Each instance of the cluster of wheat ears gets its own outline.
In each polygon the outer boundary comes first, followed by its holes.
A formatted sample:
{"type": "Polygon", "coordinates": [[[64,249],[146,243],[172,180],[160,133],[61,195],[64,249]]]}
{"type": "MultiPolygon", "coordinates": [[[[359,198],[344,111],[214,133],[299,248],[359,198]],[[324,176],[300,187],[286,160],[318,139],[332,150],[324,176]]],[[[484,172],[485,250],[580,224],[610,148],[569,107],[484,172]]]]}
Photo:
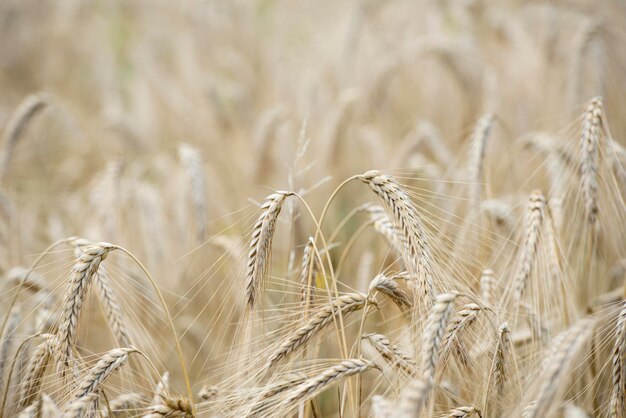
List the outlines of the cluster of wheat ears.
{"type": "MultiPolygon", "coordinates": [[[[309,60],[296,64],[286,58],[306,40],[307,23],[284,9],[301,7],[321,22],[314,6],[264,4],[255,8],[234,2],[205,20],[201,13],[173,12],[163,30],[175,46],[155,41],[162,16],[155,11],[139,13],[133,7],[102,5],[102,17],[91,17],[84,1],[60,7],[48,27],[51,38],[71,55],[80,50],[90,57],[73,89],[55,82],[68,65],[46,55],[0,52],[9,79],[23,72],[26,86],[44,78],[53,87],[29,95],[0,118],[4,126],[0,154],[0,417],[378,417],[503,417],[626,418],[626,154],[620,78],[613,91],[605,86],[623,65],[612,49],[624,36],[612,26],[561,6],[487,6],[489,2],[443,2],[424,6],[426,34],[413,32],[410,2],[358,2],[354,8],[338,5],[336,12],[349,11],[339,59],[319,76],[305,73],[309,60]],[[526,129],[542,116],[546,108],[546,125],[578,111],[561,130],[526,129]],[[200,50],[213,47],[204,30],[221,40],[214,63],[200,50]],[[73,15],[86,34],[83,41],[66,32],[73,15]],[[116,36],[97,35],[86,27],[108,22],[116,36]],[[94,118],[71,103],[93,109],[100,98],[106,111],[94,118]],[[255,201],[262,184],[286,184],[255,201]],[[435,122],[400,122],[414,114],[428,114],[435,122]],[[270,31],[268,21],[283,16],[285,30],[270,31]],[[257,39],[250,26],[267,35],[276,51],[257,39]],[[216,68],[206,89],[202,85],[204,68],[216,68]],[[570,54],[562,53],[572,27],[575,33],[570,54]],[[275,78],[285,83],[284,92],[270,91],[275,78]],[[534,34],[545,16],[545,27],[566,28],[534,34]],[[280,67],[302,70],[302,81],[280,67]],[[80,42],[94,47],[93,57],[80,42]]],[[[35,9],[8,2],[0,10],[30,22],[40,18],[35,9]]],[[[27,36],[10,35],[26,51],[37,50],[27,36]]],[[[330,23],[326,35],[316,27],[309,32],[338,39],[330,23]]],[[[189,10],[204,10],[200,3],[190,2],[189,10]]]]}

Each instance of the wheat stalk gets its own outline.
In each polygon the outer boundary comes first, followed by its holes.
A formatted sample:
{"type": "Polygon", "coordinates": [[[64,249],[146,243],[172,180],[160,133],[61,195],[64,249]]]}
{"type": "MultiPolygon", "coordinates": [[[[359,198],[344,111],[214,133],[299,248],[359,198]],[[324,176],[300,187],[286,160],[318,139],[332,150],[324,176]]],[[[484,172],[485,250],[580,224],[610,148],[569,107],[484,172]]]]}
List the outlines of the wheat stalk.
{"type": "Polygon", "coordinates": [[[268,262],[270,255],[273,236],[274,234],[276,221],[286,197],[293,195],[292,192],[279,191],[268,196],[261,207],[262,212],[253,229],[251,241],[249,247],[248,260],[246,274],[246,298],[248,306],[252,308],[254,304],[268,266],[268,262]]]}

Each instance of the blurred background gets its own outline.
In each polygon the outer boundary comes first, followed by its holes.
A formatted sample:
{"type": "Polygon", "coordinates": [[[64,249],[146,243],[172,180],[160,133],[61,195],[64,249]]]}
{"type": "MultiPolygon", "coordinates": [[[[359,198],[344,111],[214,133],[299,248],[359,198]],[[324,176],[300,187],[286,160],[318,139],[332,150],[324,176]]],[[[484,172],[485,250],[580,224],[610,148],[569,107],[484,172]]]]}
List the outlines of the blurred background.
{"type": "MultiPolygon", "coordinates": [[[[545,185],[545,180],[533,177],[540,163],[528,150],[525,134],[542,131],[578,145],[580,115],[591,97],[602,95],[613,139],[622,143],[626,131],[626,3],[619,1],[408,0],[316,1],[168,1],[4,0],[0,2],[0,121],[4,137],[0,271],[7,278],[14,266],[28,266],[51,242],[71,235],[123,245],[144,262],[162,288],[183,333],[194,382],[202,382],[207,370],[218,369],[229,350],[233,331],[214,325],[229,297],[213,298],[226,281],[229,295],[236,287],[244,264],[246,240],[260,201],[275,189],[298,190],[318,214],[334,187],[346,178],[373,168],[386,170],[434,193],[451,195],[439,180],[464,181],[458,169],[468,152],[468,139],[477,120],[488,112],[496,116],[485,165],[485,199],[512,195],[527,196],[531,187],[545,185]],[[11,121],[34,100],[44,103],[11,144],[11,121]]],[[[110,266],[124,306],[142,327],[137,333],[146,339],[165,370],[170,368],[173,347],[167,337],[146,331],[161,313],[160,308],[142,305],[142,290],[136,269],[120,256],[110,266]]],[[[299,252],[311,230],[297,222],[293,230],[277,233],[275,275],[289,272],[288,254],[294,242],[299,252]]],[[[38,270],[59,295],[73,259],[69,249],[38,270]]],[[[329,215],[331,225],[364,199],[363,189],[351,188],[338,198],[329,215]]],[[[94,325],[81,341],[95,352],[107,347],[94,325]]],[[[356,256],[346,262],[356,271],[365,262],[356,256]]]]}

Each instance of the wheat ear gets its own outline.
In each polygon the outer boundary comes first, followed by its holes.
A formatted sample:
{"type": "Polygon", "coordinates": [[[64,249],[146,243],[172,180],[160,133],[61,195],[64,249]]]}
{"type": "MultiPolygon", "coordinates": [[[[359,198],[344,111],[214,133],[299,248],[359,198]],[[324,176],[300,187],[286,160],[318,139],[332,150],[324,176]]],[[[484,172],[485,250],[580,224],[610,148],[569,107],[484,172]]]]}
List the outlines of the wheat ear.
{"type": "MultiPolygon", "coordinates": [[[[99,300],[103,307],[107,322],[118,345],[123,346],[131,346],[132,342],[126,326],[126,321],[120,307],[117,295],[112,285],[112,282],[107,270],[104,266],[100,266],[94,280],[96,285],[97,292],[99,300]]],[[[73,238],[68,241],[74,246],[75,255],[79,260],[83,250],[93,243],[85,239],[79,238],[73,238]]]]}
{"type": "Polygon", "coordinates": [[[380,395],[373,396],[371,401],[373,417],[376,418],[391,418],[393,415],[394,407],[393,403],[389,400],[380,395]]]}
{"type": "Polygon", "coordinates": [[[11,382],[4,382],[5,377],[4,376],[7,363],[14,348],[16,338],[15,333],[22,320],[21,309],[19,305],[16,305],[8,314],[9,316],[6,328],[0,344],[0,389],[4,387],[3,382],[8,386],[11,382]]]}
{"type": "MultiPolygon", "coordinates": [[[[126,393],[121,395],[110,401],[109,408],[114,417],[121,413],[128,412],[131,410],[139,408],[142,402],[142,396],[137,393],[126,393]]],[[[108,411],[105,409],[99,412],[106,418],[108,411]]]]}
{"type": "Polygon", "coordinates": [[[446,327],[448,321],[454,309],[453,303],[457,296],[457,293],[445,293],[437,296],[435,300],[434,304],[430,310],[423,333],[422,343],[421,364],[419,370],[421,376],[412,380],[403,392],[400,401],[400,416],[404,418],[418,418],[432,388],[435,376],[436,367],[442,340],[446,327]]]}
{"type": "Polygon", "coordinates": [[[91,369],[83,381],[79,385],[74,395],[76,399],[81,398],[97,391],[107,378],[111,376],[114,372],[123,366],[127,362],[130,353],[136,352],[136,349],[132,348],[115,348],[106,353],[91,369]]]}
{"type": "Polygon", "coordinates": [[[265,410],[272,405],[271,402],[272,398],[279,394],[284,392],[301,384],[309,378],[305,373],[298,372],[300,373],[291,373],[284,376],[277,382],[268,386],[266,390],[257,398],[258,400],[250,410],[247,416],[254,417],[258,416],[264,413],[265,410]]]}
{"type": "Polygon", "coordinates": [[[96,274],[101,263],[107,256],[109,252],[115,248],[112,244],[106,243],[100,243],[89,246],[85,249],[73,267],[68,288],[63,304],[64,309],[58,333],[61,345],[61,366],[67,367],[75,344],[78,324],[84,298],[88,290],[92,280],[96,274]]]}
{"type": "Polygon", "coordinates": [[[485,304],[490,305],[494,304],[494,295],[496,283],[496,279],[493,270],[489,269],[486,269],[481,272],[480,281],[480,286],[481,296],[485,304]]]}
{"type": "Polygon", "coordinates": [[[609,409],[610,418],[622,418],[626,413],[626,405],[625,394],[626,390],[625,371],[624,363],[626,359],[626,302],[624,302],[617,321],[615,331],[615,339],[612,357],[612,391],[609,409]]]}
{"type": "Polygon", "coordinates": [[[387,213],[383,207],[376,205],[372,205],[367,207],[366,211],[369,212],[370,220],[373,224],[375,230],[382,235],[395,251],[400,255],[402,255],[403,251],[402,239],[396,233],[396,231],[387,213]]]}
{"type": "Polygon", "coordinates": [[[403,311],[413,306],[409,297],[394,280],[390,279],[381,273],[374,278],[370,284],[368,293],[370,294],[375,291],[381,293],[397,305],[399,309],[403,311]]]}
{"type": "Polygon", "coordinates": [[[275,229],[276,221],[286,197],[293,195],[292,192],[279,191],[268,196],[261,207],[262,212],[255,225],[252,232],[252,238],[249,247],[248,260],[246,274],[246,297],[247,303],[250,308],[254,306],[257,295],[267,269],[271,250],[272,241],[275,229]]]}
{"type": "Polygon", "coordinates": [[[408,194],[393,177],[374,170],[360,175],[358,179],[369,185],[373,192],[380,198],[389,214],[395,230],[401,239],[403,249],[402,253],[406,265],[413,279],[417,280],[417,294],[426,306],[430,306],[435,293],[433,282],[433,274],[431,253],[426,241],[426,234],[422,225],[417,211],[408,194]]]}
{"type": "Polygon", "coordinates": [[[37,394],[41,385],[45,367],[50,358],[58,358],[60,353],[60,344],[58,339],[55,335],[49,334],[41,334],[42,342],[33,353],[19,387],[19,397],[18,408],[28,405],[33,401],[37,394]]]}
{"type": "Polygon", "coordinates": [[[281,403],[284,408],[292,407],[297,403],[311,398],[333,383],[354,375],[363,373],[371,369],[378,369],[377,365],[370,361],[358,359],[345,360],[338,364],[307,380],[293,389],[281,403]]]}
{"type": "Polygon", "coordinates": [[[219,391],[218,387],[213,385],[204,385],[198,393],[198,397],[203,401],[208,401],[214,398],[218,395],[219,391]]]}
{"type": "Polygon", "coordinates": [[[198,150],[188,144],[180,144],[178,151],[179,158],[187,176],[190,200],[192,204],[196,230],[198,240],[201,241],[205,238],[207,227],[207,216],[208,202],[202,158],[198,150]]]}
{"type": "Polygon", "coordinates": [[[499,396],[503,393],[507,378],[507,373],[509,366],[510,356],[512,352],[510,333],[507,323],[503,323],[500,327],[493,361],[494,385],[499,396]]]}
{"type": "Polygon", "coordinates": [[[471,136],[470,143],[470,150],[468,158],[467,173],[467,177],[470,183],[470,189],[469,196],[471,201],[478,205],[481,193],[483,172],[483,162],[485,155],[486,147],[494,118],[492,114],[487,114],[478,120],[471,136]]]}
{"type": "Polygon", "coordinates": [[[392,366],[410,375],[414,375],[417,370],[417,365],[412,359],[397,346],[391,343],[385,335],[379,334],[366,334],[361,337],[366,339],[385,360],[392,366]]]}
{"type": "MultiPolygon", "coordinates": [[[[453,347],[455,352],[459,355],[463,355],[460,344],[459,343],[458,336],[462,331],[468,327],[474,322],[476,321],[478,314],[482,309],[480,306],[474,303],[470,303],[465,305],[459,310],[454,318],[450,322],[447,328],[445,337],[443,341],[442,348],[444,354],[447,355],[453,347]]],[[[467,358],[461,357],[462,362],[467,362],[467,358]]]]}
{"type": "Polygon", "coordinates": [[[447,293],[439,295],[436,299],[435,302],[429,313],[426,325],[423,332],[422,345],[422,352],[420,372],[422,375],[434,379],[437,362],[443,337],[446,330],[446,326],[450,317],[454,310],[453,303],[457,295],[454,293],[447,293]]]}
{"type": "Polygon", "coordinates": [[[542,365],[543,375],[538,392],[538,398],[528,404],[523,412],[524,418],[533,418],[546,416],[553,401],[559,386],[559,382],[567,370],[567,366],[578,352],[583,343],[587,340],[592,333],[594,322],[589,319],[583,319],[569,329],[565,331],[555,339],[555,344],[551,348],[542,365]]]}
{"type": "Polygon", "coordinates": [[[584,115],[582,129],[580,145],[581,151],[581,185],[585,209],[588,221],[592,225],[596,224],[598,209],[597,193],[598,185],[599,145],[602,126],[602,97],[595,97],[590,102],[584,115]]]}
{"type": "Polygon", "coordinates": [[[482,416],[480,411],[476,407],[472,406],[462,406],[454,409],[447,413],[446,418],[465,418],[469,417],[474,414],[481,418],[482,416]]]}
{"type": "Polygon", "coordinates": [[[74,400],[68,407],[63,415],[63,418],[82,418],[86,417],[89,410],[99,399],[99,394],[95,393],[92,393],[81,398],[74,400]]]}
{"type": "Polygon", "coordinates": [[[172,398],[163,396],[161,404],[150,407],[150,413],[143,418],[154,418],[165,417],[170,418],[181,417],[193,417],[192,407],[191,402],[186,398],[180,397],[172,398]]]}
{"type": "Polygon", "coordinates": [[[321,308],[302,326],[289,334],[272,354],[266,362],[265,370],[269,370],[274,364],[308,342],[312,338],[333,321],[333,313],[345,315],[363,308],[368,300],[366,296],[359,293],[352,293],[340,296],[338,300],[329,303],[321,308]]]}
{"type": "Polygon", "coordinates": [[[519,303],[521,302],[526,288],[531,275],[536,256],[540,235],[541,227],[544,219],[545,201],[543,194],[539,191],[535,190],[531,194],[528,202],[526,214],[525,233],[519,267],[514,278],[515,300],[519,303]]]}
{"type": "Polygon", "coordinates": [[[301,296],[301,305],[305,308],[305,312],[312,303],[314,295],[314,282],[318,269],[322,264],[320,260],[315,246],[315,242],[313,237],[309,237],[306,245],[303,251],[303,254],[301,266],[300,283],[302,291],[301,296]]]}
{"type": "Polygon", "coordinates": [[[9,120],[4,131],[4,140],[2,157],[0,160],[0,181],[4,181],[8,175],[10,163],[17,143],[28,125],[38,113],[44,110],[48,103],[44,96],[34,94],[26,97],[18,106],[9,120]]]}

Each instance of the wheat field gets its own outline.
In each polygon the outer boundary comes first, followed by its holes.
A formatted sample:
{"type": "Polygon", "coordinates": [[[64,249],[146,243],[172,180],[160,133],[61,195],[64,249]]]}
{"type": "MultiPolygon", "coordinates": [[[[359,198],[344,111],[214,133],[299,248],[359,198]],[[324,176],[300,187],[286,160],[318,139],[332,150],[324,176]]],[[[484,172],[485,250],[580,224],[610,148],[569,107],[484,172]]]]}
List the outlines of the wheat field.
{"type": "Polygon", "coordinates": [[[1,0],[0,9],[0,417],[296,417],[457,418],[626,417],[626,4],[617,0],[395,0],[295,1],[1,0]]]}

